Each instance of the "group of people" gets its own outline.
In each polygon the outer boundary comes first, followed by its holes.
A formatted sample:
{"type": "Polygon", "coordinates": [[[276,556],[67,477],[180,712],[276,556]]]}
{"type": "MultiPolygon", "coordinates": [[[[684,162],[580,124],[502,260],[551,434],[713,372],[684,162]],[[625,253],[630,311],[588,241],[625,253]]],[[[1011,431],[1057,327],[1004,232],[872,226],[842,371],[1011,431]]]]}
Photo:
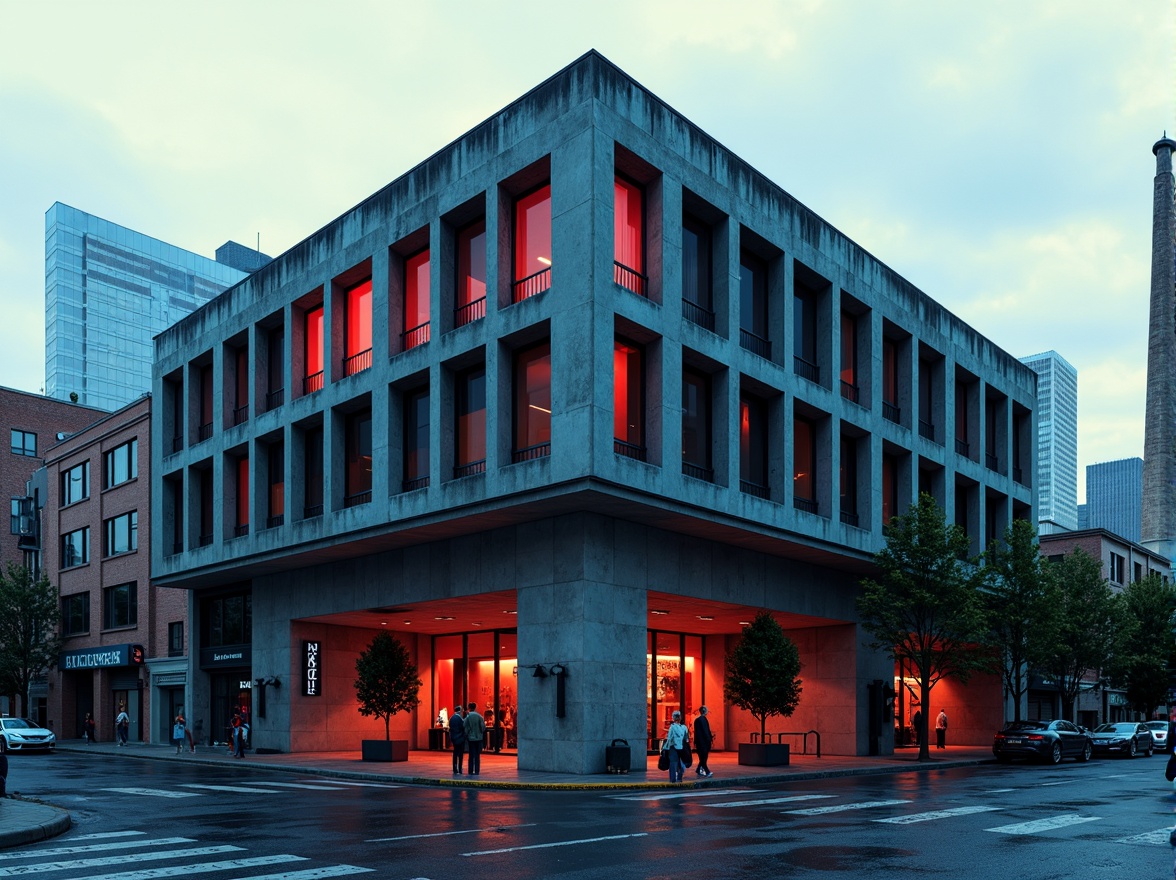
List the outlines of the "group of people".
{"type": "Polygon", "coordinates": [[[669,777],[670,783],[681,783],[685,771],[697,756],[697,762],[695,768],[696,775],[703,777],[714,776],[708,765],[709,754],[715,737],[711,729],[706,706],[700,706],[698,715],[693,724],[693,740],[690,729],[682,722],[682,713],[676,709],[672,714],[671,722],[662,745],[662,751],[667,753],[669,777]],[[691,745],[693,741],[693,754],[691,754],[691,745]]]}
{"type": "Polygon", "coordinates": [[[482,715],[477,712],[477,704],[471,701],[465,709],[460,705],[456,706],[448,721],[449,736],[453,755],[453,774],[462,775],[467,749],[469,754],[468,767],[468,775],[480,775],[480,759],[486,731],[486,722],[482,715]]]}
{"type": "MultiPolygon", "coordinates": [[[[946,736],[948,725],[948,716],[943,708],[935,719],[936,749],[946,749],[946,736]]],[[[922,733],[922,714],[920,709],[916,709],[912,717],[912,725],[915,745],[920,745],[922,733]]]]}

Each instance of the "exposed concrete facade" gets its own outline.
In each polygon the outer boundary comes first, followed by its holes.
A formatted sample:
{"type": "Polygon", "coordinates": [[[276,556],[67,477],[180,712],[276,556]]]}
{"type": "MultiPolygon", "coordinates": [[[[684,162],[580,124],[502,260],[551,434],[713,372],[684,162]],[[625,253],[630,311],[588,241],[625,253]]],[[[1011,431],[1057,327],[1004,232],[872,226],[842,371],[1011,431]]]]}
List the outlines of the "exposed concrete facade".
{"type": "Polygon", "coordinates": [[[1156,162],[1153,197],[1152,255],[1143,488],[1142,543],[1150,550],[1169,559],[1176,559],[1176,198],[1172,162],[1176,142],[1165,136],[1153,146],[1156,162]]]}
{"type": "MultiPolygon", "coordinates": [[[[392,628],[416,655],[424,683],[421,708],[392,724],[415,747],[424,748],[433,717],[454,701],[439,695],[441,639],[496,634],[492,656],[509,659],[480,690],[516,709],[519,767],[602,772],[604,745],[618,736],[635,745],[662,735],[648,701],[663,699],[650,632],[681,634],[689,652],[666,689],[690,713],[705,700],[722,747],[732,748],[754,728],[751,718],[722,702],[722,659],[746,618],[770,609],[801,647],[805,696],[786,729],[820,729],[829,752],[866,752],[866,682],[893,679],[894,667],[856,624],[856,585],[882,543],[883,510],[898,514],[924,489],[966,528],[977,551],[1015,518],[1032,519],[1036,465],[1034,374],[809,211],[599,56],[591,52],[156,339],[155,526],[162,536],[152,554],[155,582],[192,589],[193,702],[216,701],[217,677],[282,679],[253,725],[256,745],[287,750],[353,747],[361,736],[383,736],[383,725],[357,715],[352,687],[355,658],[377,628],[392,628]],[[551,188],[550,288],[520,299],[513,263],[513,213],[520,198],[548,180],[551,188]],[[550,445],[532,458],[515,436],[518,352],[550,341],[550,445]],[[614,200],[618,173],[643,188],[644,284],[626,288],[614,263],[614,200]],[[485,316],[455,327],[455,231],[485,216],[485,316]],[[625,453],[614,429],[615,340],[629,340],[643,352],[640,455],[625,453]],[[711,235],[713,331],[689,316],[683,301],[683,217],[699,217],[711,235]],[[463,370],[485,366],[485,458],[478,470],[455,468],[457,405],[463,370]],[[707,377],[707,468],[684,462],[684,371],[707,377]],[[409,348],[404,263],[428,246],[430,339],[409,348]],[[371,366],[350,374],[345,291],[371,278],[371,366]],[[205,627],[207,603],[230,593],[251,596],[252,632],[248,646],[227,645],[205,627]],[[766,266],[766,338],[750,343],[741,324],[740,263],[748,253],[766,266]],[[421,387],[428,390],[427,474],[406,479],[406,399],[421,387]],[[751,483],[741,468],[741,398],[762,402],[766,451],[763,480],[751,483]],[[353,414],[371,412],[370,496],[349,486],[347,443],[353,414]],[[305,639],[322,641],[323,697],[300,693],[300,647],[305,639]],[[307,360],[306,314],[323,304],[324,372],[320,389],[307,360]],[[798,501],[795,486],[808,470],[796,454],[796,423],[808,420],[815,438],[811,491],[798,501]],[[322,505],[313,503],[306,474],[322,426],[322,505]],[[812,352],[802,359],[797,300],[811,295],[812,352]],[[567,668],[565,715],[555,716],[555,675],[532,676],[557,664],[567,668]],[[244,510],[236,501],[242,459],[250,476],[244,510]],[[229,389],[248,387],[245,415],[229,389]],[[238,663],[222,674],[218,650],[238,663]],[[268,378],[276,360],[283,388],[268,378]],[[268,471],[280,448],[281,475],[268,471]],[[210,380],[213,403],[198,392],[210,380]],[[281,505],[268,487],[281,482],[281,505]]],[[[982,743],[1001,720],[999,686],[979,694],[944,688],[955,737],[982,743]]]]}

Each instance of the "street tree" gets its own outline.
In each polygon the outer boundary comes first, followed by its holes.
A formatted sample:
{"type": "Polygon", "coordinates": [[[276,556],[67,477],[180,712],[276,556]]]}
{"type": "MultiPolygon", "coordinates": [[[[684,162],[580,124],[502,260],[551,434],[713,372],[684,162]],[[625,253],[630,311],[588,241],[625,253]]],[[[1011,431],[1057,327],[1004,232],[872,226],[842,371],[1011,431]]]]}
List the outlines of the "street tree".
{"type": "MultiPolygon", "coordinates": [[[[906,514],[893,518],[885,531],[885,547],[875,555],[878,577],[863,580],[857,607],[864,629],[875,638],[872,647],[911,667],[917,682],[921,706],[929,708],[931,691],[938,682],[948,677],[967,682],[972,672],[990,665],[990,651],[983,646],[985,616],[980,596],[980,576],[975,559],[968,556],[969,540],[961,527],[947,524],[944,513],[933,497],[924,492],[906,514]]],[[[919,727],[919,760],[930,760],[926,728],[928,711],[923,712],[919,727]]]]}
{"type": "Polygon", "coordinates": [[[992,541],[986,554],[983,601],[987,618],[988,642],[998,653],[1004,690],[1013,701],[1015,721],[1021,720],[1022,699],[1028,691],[1030,678],[1040,667],[1046,654],[1056,622],[1057,597],[1049,566],[1040,553],[1036,530],[1030,522],[1016,519],[1005,532],[1003,541],[992,541]]]}
{"type": "Polygon", "coordinates": [[[1168,662],[1176,648],[1172,627],[1173,616],[1176,612],[1176,586],[1164,582],[1159,574],[1154,572],[1131,584],[1114,598],[1120,607],[1119,626],[1115,637],[1113,657],[1109,667],[1112,684],[1124,690],[1131,707],[1149,719],[1157,707],[1166,703],[1169,689],[1168,662]]]}
{"type": "Polygon", "coordinates": [[[1116,631],[1119,625],[1119,611],[1110,587],[1102,573],[1101,562],[1078,546],[1057,561],[1049,563],[1057,589],[1056,621],[1041,666],[1059,694],[1062,706],[1062,717],[1072,720],[1075,702],[1085,682],[1089,687],[1091,676],[1099,676],[1112,660],[1116,631]]]}
{"type": "Polygon", "coordinates": [[[767,719],[776,716],[790,717],[798,704],[802,688],[799,676],[801,665],[798,649],[772,615],[762,610],[743,630],[741,637],[726,658],[724,688],[726,699],[733,705],[748,711],[761,725],[761,741],[765,741],[767,719]]]}
{"type": "Polygon", "coordinates": [[[46,674],[56,663],[60,648],[57,626],[59,619],[59,595],[44,575],[37,580],[26,567],[10,563],[0,575],[0,680],[19,695],[24,714],[29,714],[28,694],[31,683],[46,674]]]}
{"type": "Polygon", "coordinates": [[[420,703],[418,693],[423,684],[408,649],[388,632],[382,631],[377,633],[365,651],[361,652],[356,662],[357,677],[354,683],[361,715],[382,718],[385,724],[385,740],[390,739],[390,717],[398,712],[410,710],[420,703]]]}

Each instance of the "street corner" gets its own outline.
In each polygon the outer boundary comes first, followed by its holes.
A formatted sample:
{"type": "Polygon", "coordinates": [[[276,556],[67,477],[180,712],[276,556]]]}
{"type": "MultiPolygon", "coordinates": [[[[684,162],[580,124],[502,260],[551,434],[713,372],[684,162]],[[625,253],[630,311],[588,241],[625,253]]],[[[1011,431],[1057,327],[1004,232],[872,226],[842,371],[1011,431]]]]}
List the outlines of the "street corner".
{"type": "Polygon", "coordinates": [[[49,839],[68,831],[73,824],[68,810],[15,796],[0,799],[0,849],[25,845],[49,839]]]}

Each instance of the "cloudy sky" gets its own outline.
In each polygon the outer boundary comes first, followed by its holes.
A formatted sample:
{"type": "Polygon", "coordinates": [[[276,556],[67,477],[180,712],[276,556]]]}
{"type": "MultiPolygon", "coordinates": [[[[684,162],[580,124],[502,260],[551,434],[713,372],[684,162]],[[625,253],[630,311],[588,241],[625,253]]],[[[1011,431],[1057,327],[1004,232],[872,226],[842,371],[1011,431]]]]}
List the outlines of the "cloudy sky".
{"type": "Polygon", "coordinates": [[[485,2],[105,2],[0,0],[5,46],[0,58],[0,384],[37,392],[44,382],[44,212],[57,200],[207,256],[230,237],[278,255],[589,49],[597,50],[887,264],[1016,356],[1056,349],[1080,371],[1080,494],[1084,464],[1142,454],[1154,159],[1150,148],[1165,130],[1176,134],[1176,15],[1173,0],[996,0],[972,4],[900,0],[485,2]]]}

